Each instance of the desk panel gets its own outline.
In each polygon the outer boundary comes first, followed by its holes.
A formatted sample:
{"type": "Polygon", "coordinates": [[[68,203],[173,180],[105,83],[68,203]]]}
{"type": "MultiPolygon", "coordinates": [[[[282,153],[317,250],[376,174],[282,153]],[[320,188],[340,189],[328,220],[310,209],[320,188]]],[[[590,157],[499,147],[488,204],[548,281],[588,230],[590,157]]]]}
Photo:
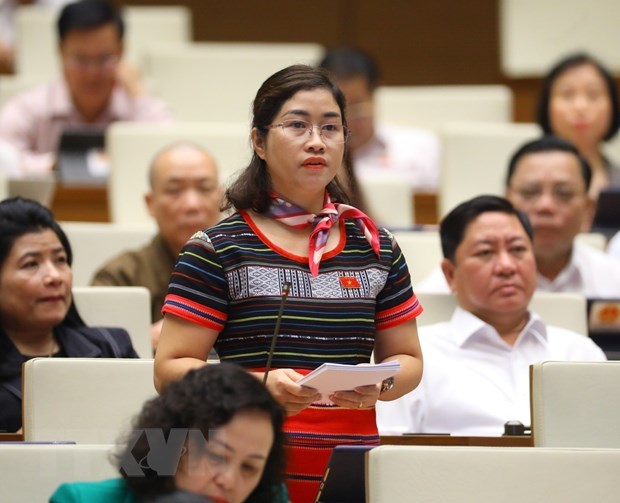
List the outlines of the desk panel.
{"type": "Polygon", "coordinates": [[[433,193],[416,193],[413,197],[413,203],[415,219],[416,224],[438,224],[437,194],[433,193]]]}
{"type": "MultiPolygon", "coordinates": [[[[107,189],[105,186],[76,186],[64,185],[59,183],[56,188],[51,208],[56,220],[63,221],[108,222],[110,221],[108,208],[107,189]]],[[[136,194],[136,198],[143,196],[136,194]]]]}
{"type": "Polygon", "coordinates": [[[533,447],[533,441],[531,435],[517,436],[485,437],[463,436],[439,435],[421,435],[405,435],[381,436],[380,441],[381,445],[421,445],[454,446],[478,446],[501,447],[533,447]]]}

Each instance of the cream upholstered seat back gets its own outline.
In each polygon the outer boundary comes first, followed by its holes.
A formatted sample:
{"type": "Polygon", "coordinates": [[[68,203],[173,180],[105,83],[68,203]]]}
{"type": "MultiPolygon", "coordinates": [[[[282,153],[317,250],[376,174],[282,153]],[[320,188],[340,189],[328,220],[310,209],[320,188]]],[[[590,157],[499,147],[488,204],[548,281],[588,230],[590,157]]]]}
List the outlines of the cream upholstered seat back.
{"type": "Polygon", "coordinates": [[[372,503],[409,503],[413,501],[423,503],[461,503],[465,502],[488,503],[518,503],[531,502],[560,503],[581,503],[586,500],[601,503],[617,502],[619,486],[617,473],[620,468],[620,449],[556,449],[521,447],[386,446],[376,447],[369,451],[367,462],[367,502],[372,503]]]}
{"type": "Polygon", "coordinates": [[[182,121],[204,121],[241,123],[249,130],[252,102],[260,86],[270,75],[292,64],[305,64],[314,65],[321,59],[324,49],[320,44],[310,43],[200,42],[178,47],[156,47],[146,53],[146,73],[152,86],[152,90],[167,103],[176,119],[182,121]]]}
{"type": "MultiPolygon", "coordinates": [[[[144,52],[156,46],[177,46],[188,43],[192,40],[192,15],[189,7],[178,5],[168,5],[164,6],[126,6],[121,10],[126,26],[124,41],[126,59],[142,67],[144,52]]],[[[59,9],[44,5],[19,5],[15,17],[15,30],[16,34],[15,55],[17,75],[23,76],[38,76],[48,79],[56,77],[60,72],[56,23],[59,13],[59,9]]]]}
{"type": "Polygon", "coordinates": [[[589,447],[620,448],[620,429],[618,425],[620,421],[620,361],[594,362],[580,362],[546,361],[531,366],[531,401],[532,433],[535,446],[546,447],[589,447]]]}
{"type": "Polygon", "coordinates": [[[156,232],[152,225],[123,225],[111,223],[89,222],[60,222],[61,227],[67,236],[73,251],[73,261],[72,265],[73,279],[73,286],[89,286],[97,270],[107,262],[125,251],[137,249],[147,244],[156,232]]]}
{"type": "Polygon", "coordinates": [[[512,93],[509,87],[501,85],[452,85],[448,86],[379,86],[375,93],[376,116],[382,122],[406,126],[423,128],[440,131],[444,124],[458,121],[481,122],[510,122],[512,118],[512,93]]]}
{"type": "Polygon", "coordinates": [[[110,175],[108,183],[108,197],[111,219],[115,224],[155,227],[144,202],[144,195],[149,190],[148,173],[152,160],[159,151],[177,142],[190,142],[202,147],[212,155],[218,168],[220,181],[224,186],[237,171],[247,166],[251,157],[250,138],[250,128],[245,124],[238,123],[190,122],[179,122],[172,124],[162,124],[127,122],[117,122],[110,125],[106,132],[106,145],[110,160],[110,175]]]}
{"type": "Polygon", "coordinates": [[[81,481],[96,481],[120,476],[110,459],[115,445],[38,444],[0,443],[0,483],[3,503],[46,502],[60,484],[81,481]]]}
{"type": "Polygon", "coordinates": [[[441,129],[441,137],[443,146],[442,165],[439,188],[439,218],[443,217],[458,204],[477,195],[484,194],[503,195],[506,175],[510,158],[519,147],[527,141],[537,138],[540,134],[540,128],[535,124],[458,122],[447,124],[441,129]]]}
{"type": "Polygon", "coordinates": [[[406,228],[412,226],[415,220],[411,188],[398,177],[387,175],[366,175],[358,177],[358,183],[366,204],[368,213],[378,225],[389,228],[406,228]]]}
{"type": "Polygon", "coordinates": [[[150,292],[145,287],[87,286],[85,287],[73,287],[73,298],[79,313],[84,321],[89,326],[123,327],[129,334],[133,347],[141,358],[152,358],[152,352],[150,332],[151,320],[150,292]]]}
{"type": "Polygon", "coordinates": [[[24,363],[23,376],[23,427],[25,441],[74,441],[78,443],[109,444],[117,442],[130,428],[131,420],[141,409],[144,402],[156,395],[153,380],[153,360],[145,359],[87,358],[34,358],[24,363]]]}
{"type": "Polygon", "coordinates": [[[407,263],[414,287],[422,281],[439,266],[443,257],[440,239],[438,231],[428,230],[430,231],[395,231],[393,234],[406,259],[407,263]]]}

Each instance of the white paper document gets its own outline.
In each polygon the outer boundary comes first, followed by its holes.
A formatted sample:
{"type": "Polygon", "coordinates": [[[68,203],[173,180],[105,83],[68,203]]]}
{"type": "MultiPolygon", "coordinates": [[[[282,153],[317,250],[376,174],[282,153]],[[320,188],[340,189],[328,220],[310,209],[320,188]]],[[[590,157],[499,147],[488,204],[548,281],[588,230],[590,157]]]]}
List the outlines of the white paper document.
{"type": "Polygon", "coordinates": [[[298,381],[299,384],[317,389],[322,394],[321,403],[332,403],[329,399],[329,395],[336,391],[345,390],[352,390],[358,386],[362,386],[376,384],[397,373],[400,368],[399,361],[389,361],[384,363],[369,365],[349,365],[329,363],[325,363],[298,381]]]}

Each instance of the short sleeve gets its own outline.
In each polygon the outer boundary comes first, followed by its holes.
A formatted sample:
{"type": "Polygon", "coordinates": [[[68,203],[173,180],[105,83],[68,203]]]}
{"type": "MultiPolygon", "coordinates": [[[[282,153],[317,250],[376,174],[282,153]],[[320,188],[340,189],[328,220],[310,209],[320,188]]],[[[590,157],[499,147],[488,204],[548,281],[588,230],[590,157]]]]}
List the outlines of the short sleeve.
{"type": "Polygon", "coordinates": [[[387,233],[392,245],[391,266],[384,288],[377,297],[376,328],[380,330],[393,327],[415,318],[421,314],[423,309],[413,290],[409,271],[403,254],[395,239],[388,231],[383,231],[387,233]]]}
{"type": "Polygon", "coordinates": [[[163,314],[169,313],[191,322],[219,331],[223,329],[228,317],[228,288],[223,269],[211,240],[204,231],[200,231],[193,235],[181,251],[176,265],[172,275],[162,310],[163,314]]]}

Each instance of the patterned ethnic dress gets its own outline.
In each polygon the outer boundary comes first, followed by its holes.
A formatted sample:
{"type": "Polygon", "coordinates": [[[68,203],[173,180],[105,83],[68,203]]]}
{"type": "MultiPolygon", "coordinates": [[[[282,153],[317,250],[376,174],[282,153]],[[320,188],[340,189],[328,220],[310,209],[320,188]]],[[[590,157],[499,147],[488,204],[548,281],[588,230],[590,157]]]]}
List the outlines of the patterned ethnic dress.
{"type": "MultiPolygon", "coordinates": [[[[285,307],[271,368],[292,368],[305,375],[326,361],[353,365],[370,361],[376,331],[396,326],[418,316],[422,309],[412,289],[408,270],[400,249],[387,230],[380,229],[380,258],[373,252],[364,235],[351,219],[339,226],[340,238],[336,248],[323,255],[318,276],[311,277],[307,258],[293,255],[273,244],[262,234],[246,212],[234,214],[208,230],[196,233],[183,248],[172,276],[163,311],[220,332],[215,347],[221,360],[238,364],[252,371],[264,371],[280,304],[283,283],[289,281],[292,285],[285,307]]],[[[374,409],[355,410],[316,404],[286,419],[287,447],[287,483],[293,503],[313,502],[333,446],[342,444],[377,445],[379,440],[374,409]]]]}

